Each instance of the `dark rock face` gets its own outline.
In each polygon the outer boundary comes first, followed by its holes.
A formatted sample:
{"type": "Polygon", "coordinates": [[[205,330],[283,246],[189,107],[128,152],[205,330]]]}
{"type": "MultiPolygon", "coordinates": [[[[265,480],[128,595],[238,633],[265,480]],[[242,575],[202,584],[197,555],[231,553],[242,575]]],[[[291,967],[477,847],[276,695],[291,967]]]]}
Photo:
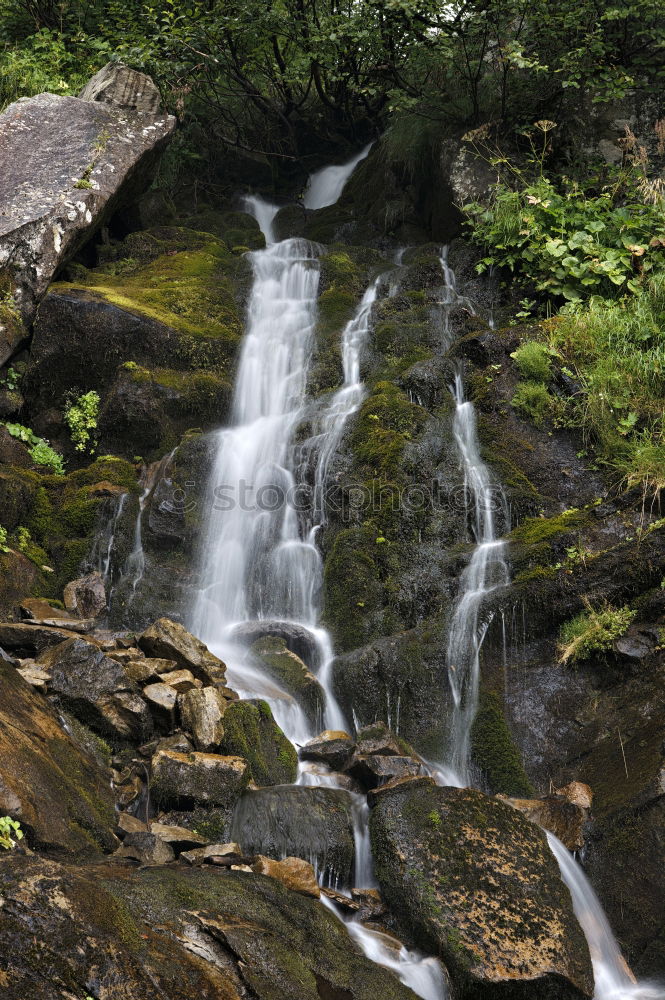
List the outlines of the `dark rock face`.
{"type": "Polygon", "coordinates": [[[261,1000],[370,1000],[413,1000],[414,994],[391,974],[359,954],[342,923],[316,900],[290,890],[276,879],[251,873],[179,866],[153,867],[137,871],[116,863],[75,869],[46,860],[8,856],[0,859],[0,896],[5,900],[0,915],[0,977],[6,1000],[62,1000],[64,996],[83,997],[88,994],[137,1000],[157,995],[164,1000],[242,1000],[251,996],[261,1000]]]}
{"type": "Polygon", "coordinates": [[[49,847],[72,852],[88,851],[96,845],[98,849],[112,849],[116,842],[113,831],[115,825],[110,775],[82,752],[63,728],[48,703],[28,686],[13,667],[0,661],[0,814],[7,814],[20,821],[28,832],[29,841],[35,846],[49,847]]]}
{"type": "Polygon", "coordinates": [[[371,833],[378,878],[386,899],[404,923],[414,929],[422,945],[443,957],[462,997],[577,999],[591,997],[593,978],[587,944],[572,911],[571,900],[542,831],[508,806],[471,789],[441,788],[421,778],[376,791],[371,819],[371,833]]]}
{"type": "Polygon", "coordinates": [[[317,787],[290,786],[272,789],[268,788],[246,793],[238,804],[232,824],[232,838],[238,842],[247,854],[261,854],[278,859],[289,855],[298,856],[311,862],[323,878],[331,884],[349,885],[353,866],[354,846],[350,796],[342,790],[317,787]]]}
{"type": "MultiPolygon", "coordinates": [[[[0,223],[0,269],[8,276],[19,313],[26,324],[31,322],[36,306],[59,267],[71,256],[122,198],[136,194],[147,181],[155,158],[175,128],[175,120],[167,115],[159,117],[68,97],[43,94],[11,104],[0,116],[0,132],[2,152],[0,175],[0,200],[4,208],[0,223]]],[[[21,337],[22,330],[14,331],[4,323],[0,351],[0,362],[9,358],[21,337]]]]}

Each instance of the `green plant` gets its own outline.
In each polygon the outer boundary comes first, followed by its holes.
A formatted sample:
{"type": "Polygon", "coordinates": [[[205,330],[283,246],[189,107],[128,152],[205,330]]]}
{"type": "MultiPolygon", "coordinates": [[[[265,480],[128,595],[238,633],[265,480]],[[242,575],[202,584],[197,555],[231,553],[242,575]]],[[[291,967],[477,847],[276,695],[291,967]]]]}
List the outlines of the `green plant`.
{"type": "Polygon", "coordinates": [[[592,654],[610,649],[614,640],[623,635],[637,615],[637,611],[625,606],[619,609],[608,606],[596,611],[587,601],[584,611],[562,626],[560,630],[558,651],[560,663],[580,662],[589,658],[592,654]]]}
{"type": "Polygon", "coordinates": [[[536,426],[541,427],[547,418],[553,416],[556,410],[556,400],[551,396],[546,387],[540,382],[527,381],[519,384],[511,401],[513,407],[526,417],[532,420],[536,426]]]}
{"type": "MultiPolygon", "coordinates": [[[[100,397],[96,391],[92,390],[70,400],[65,407],[64,418],[70,430],[71,439],[77,451],[85,451],[90,440],[91,434],[97,427],[97,422],[99,413],[100,397]]],[[[94,446],[89,450],[94,453],[94,446]]]]}
{"type": "Polygon", "coordinates": [[[21,379],[21,373],[12,367],[9,367],[4,376],[5,386],[8,391],[12,392],[17,390],[21,379]]]}
{"type": "Polygon", "coordinates": [[[538,382],[546,383],[550,380],[552,362],[551,351],[546,344],[535,341],[527,341],[511,354],[521,375],[526,379],[538,382]]]}
{"type": "Polygon", "coordinates": [[[23,526],[18,526],[16,533],[17,535],[17,542],[19,550],[24,553],[29,547],[32,541],[29,529],[23,526]]]}
{"type": "Polygon", "coordinates": [[[7,849],[12,849],[24,836],[18,821],[13,820],[8,816],[2,816],[0,819],[0,847],[7,849]]]}
{"type": "Polygon", "coordinates": [[[45,439],[39,437],[28,427],[14,423],[5,423],[4,425],[12,436],[31,446],[29,452],[30,456],[35,463],[49,468],[57,475],[64,475],[64,467],[62,458],[48,443],[45,439]]]}
{"type": "Polygon", "coordinates": [[[7,529],[0,525],[0,552],[7,553],[12,550],[7,545],[8,536],[7,529]]]}

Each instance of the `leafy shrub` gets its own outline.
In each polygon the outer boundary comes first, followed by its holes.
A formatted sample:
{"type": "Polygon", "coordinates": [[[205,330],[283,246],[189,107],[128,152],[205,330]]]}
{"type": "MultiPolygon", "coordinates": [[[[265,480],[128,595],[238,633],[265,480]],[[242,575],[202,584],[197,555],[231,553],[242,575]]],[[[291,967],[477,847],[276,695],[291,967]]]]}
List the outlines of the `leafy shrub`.
{"type": "Polygon", "coordinates": [[[559,635],[559,658],[562,663],[583,661],[589,658],[592,654],[610,649],[614,640],[623,635],[638,613],[626,606],[616,609],[608,606],[598,612],[588,605],[586,610],[562,626],[559,635]]]}
{"type": "Polygon", "coordinates": [[[4,425],[12,436],[31,446],[29,453],[34,463],[50,468],[56,475],[64,475],[64,467],[62,458],[44,439],[39,437],[28,427],[14,423],[5,423],[4,425]]]}
{"type": "Polygon", "coordinates": [[[536,382],[546,383],[550,380],[552,362],[550,349],[545,344],[535,341],[527,341],[511,354],[521,375],[526,379],[536,382]]]}
{"type": "Polygon", "coordinates": [[[2,816],[0,819],[0,847],[6,849],[12,849],[19,840],[23,839],[23,833],[21,830],[19,822],[11,819],[9,816],[2,816]]]}
{"type": "Polygon", "coordinates": [[[0,525],[0,552],[5,553],[9,552],[11,550],[7,545],[8,536],[7,529],[0,525]]]}
{"type": "Polygon", "coordinates": [[[547,418],[553,416],[556,411],[556,401],[541,382],[527,381],[519,384],[511,401],[512,405],[522,415],[532,420],[537,427],[541,427],[547,418]]]}
{"type": "Polygon", "coordinates": [[[96,391],[92,390],[69,401],[65,408],[64,415],[65,420],[70,430],[71,439],[77,451],[85,451],[92,433],[97,427],[97,422],[99,413],[100,397],[96,391]]]}

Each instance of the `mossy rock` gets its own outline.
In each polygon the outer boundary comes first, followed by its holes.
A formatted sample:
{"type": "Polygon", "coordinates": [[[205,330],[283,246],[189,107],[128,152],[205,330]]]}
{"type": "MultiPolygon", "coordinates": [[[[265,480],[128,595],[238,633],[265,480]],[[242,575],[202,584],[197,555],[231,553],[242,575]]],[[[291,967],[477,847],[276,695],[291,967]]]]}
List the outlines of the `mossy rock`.
{"type": "Polygon", "coordinates": [[[242,756],[248,761],[253,782],[259,786],[295,783],[298,761],[295,749],[274,720],[269,704],[262,700],[240,701],[229,704],[224,716],[224,735],[219,749],[224,754],[242,756]]]}
{"type": "Polygon", "coordinates": [[[377,792],[369,824],[377,874],[384,895],[400,922],[411,929],[421,947],[444,958],[460,997],[500,996],[509,997],[528,996],[534,1000],[578,1000],[593,993],[593,976],[588,946],[573,912],[570,896],[542,830],[510,806],[474,790],[435,786],[431,779],[417,779],[377,792]]]}
{"type": "Polygon", "coordinates": [[[495,692],[486,691],[481,693],[478,710],[472,726],[471,735],[472,762],[479,771],[488,790],[492,793],[503,793],[515,797],[530,798],[535,792],[525,772],[519,752],[516,746],[504,715],[500,698],[495,692]]]}
{"type": "Polygon", "coordinates": [[[287,647],[285,639],[277,636],[264,636],[251,644],[250,653],[259,660],[261,665],[271,677],[275,679],[285,691],[295,698],[314,726],[321,724],[325,705],[325,694],[314,675],[299,656],[287,647]]]}

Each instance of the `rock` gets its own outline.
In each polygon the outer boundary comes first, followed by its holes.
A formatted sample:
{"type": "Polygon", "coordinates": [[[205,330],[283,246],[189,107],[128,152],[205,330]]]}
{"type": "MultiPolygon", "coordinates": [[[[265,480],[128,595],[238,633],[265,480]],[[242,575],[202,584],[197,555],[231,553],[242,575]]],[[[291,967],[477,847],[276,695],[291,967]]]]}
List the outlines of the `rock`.
{"type": "Polygon", "coordinates": [[[45,598],[34,598],[26,597],[20,603],[19,610],[22,618],[30,620],[59,619],[63,625],[72,618],[68,611],[53,607],[45,598]]]}
{"type": "Polygon", "coordinates": [[[347,733],[336,731],[325,731],[304,745],[300,750],[300,759],[324,763],[333,770],[343,771],[349,763],[355,749],[355,743],[347,733]]]}
{"type": "MultiPolygon", "coordinates": [[[[25,593],[44,586],[47,570],[36,565],[22,553],[12,550],[6,552],[0,552],[0,617],[6,618],[12,616],[17,602],[22,598],[25,593]]],[[[0,463],[0,508],[2,505],[2,467],[0,463]]],[[[7,521],[2,526],[7,527],[7,521]]]]}
{"type": "MultiPolygon", "coordinates": [[[[141,686],[147,683],[160,682],[161,676],[154,668],[154,661],[142,658],[138,659],[133,658],[126,661],[118,660],[118,662],[124,663],[125,672],[131,681],[141,686]]],[[[111,658],[117,659],[116,655],[111,655],[111,658]]]]}
{"type": "Polygon", "coordinates": [[[174,688],[164,683],[152,683],[143,688],[143,696],[147,701],[155,726],[163,732],[170,733],[176,726],[176,709],[178,694],[174,688]]]}
{"type": "Polygon", "coordinates": [[[264,786],[294,783],[296,779],[298,760],[296,751],[275,721],[268,703],[262,700],[240,701],[229,703],[224,718],[224,731],[219,748],[222,753],[240,755],[247,761],[253,782],[259,786],[264,786]]]}
{"type": "MultiPolygon", "coordinates": [[[[251,654],[258,660],[258,665],[286,691],[295,698],[314,724],[320,725],[325,703],[325,695],[315,676],[298,654],[288,647],[287,641],[283,636],[269,635],[256,640],[251,647],[251,654]]],[[[294,644],[301,648],[305,645],[305,636],[300,634],[299,627],[294,626],[295,632],[292,637],[294,644]]],[[[249,630],[249,626],[257,623],[249,623],[238,628],[249,630]]],[[[309,656],[319,655],[315,650],[307,652],[309,656]]],[[[240,637],[245,634],[241,630],[240,637]]]]}
{"type": "Polygon", "coordinates": [[[36,662],[39,667],[50,672],[49,690],[60,698],[62,702],[81,721],[97,732],[121,741],[142,742],[153,727],[148,708],[120,664],[103,653],[97,646],[86,640],[76,637],[42,652],[36,662]]]}
{"type": "Polygon", "coordinates": [[[581,850],[585,844],[584,830],[589,817],[593,794],[589,786],[581,782],[573,781],[563,788],[538,799],[519,799],[502,795],[496,796],[526,815],[530,820],[553,833],[571,851],[581,850]]]}
{"type": "Polygon", "coordinates": [[[375,788],[395,779],[426,774],[425,770],[420,761],[412,757],[375,754],[363,755],[355,754],[348,769],[350,774],[358,780],[366,788],[375,788]]]}
{"type": "Polygon", "coordinates": [[[171,671],[161,674],[161,681],[162,683],[171,687],[178,693],[184,693],[193,689],[198,689],[202,687],[202,682],[194,677],[190,670],[179,670],[171,671]]]}
{"type": "Polygon", "coordinates": [[[175,854],[173,848],[155,833],[151,831],[128,833],[125,838],[123,844],[115,853],[116,857],[132,858],[147,866],[167,864],[175,860],[175,854]]]}
{"type": "Polygon", "coordinates": [[[275,788],[265,788],[246,793],[237,805],[231,829],[231,836],[240,843],[246,853],[264,855],[277,859],[287,856],[297,856],[312,863],[324,884],[340,887],[351,886],[354,855],[353,821],[350,795],[337,789],[300,786],[282,786],[275,788]]]}
{"type": "Polygon", "coordinates": [[[117,817],[116,831],[121,837],[127,834],[139,833],[149,831],[146,823],[128,812],[120,812],[117,817]]]}
{"type": "Polygon", "coordinates": [[[320,653],[315,637],[309,629],[296,623],[279,621],[262,620],[240,624],[233,629],[233,638],[248,645],[253,645],[258,641],[267,638],[276,638],[284,641],[277,649],[287,649],[296,655],[305,665],[305,669],[317,669],[319,665],[320,653]]]}
{"type": "Polygon", "coordinates": [[[30,688],[12,666],[0,661],[0,815],[9,815],[21,822],[32,845],[74,852],[89,851],[93,848],[109,850],[117,843],[114,836],[114,806],[109,773],[84,754],[61,725],[55,713],[45,699],[30,688]]]}
{"type": "Polygon", "coordinates": [[[404,741],[400,741],[384,722],[377,722],[359,729],[357,736],[357,743],[356,750],[357,754],[366,756],[375,754],[385,756],[389,755],[402,756],[408,748],[404,741]]]}
{"type": "Polygon", "coordinates": [[[4,622],[0,624],[0,645],[20,654],[34,656],[49,648],[57,645],[68,639],[78,638],[77,634],[64,628],[56,628],[48,626],[41,626],[23,623],[17,624],[4,622]]]}
{"type": "Polygon", "coordinates": [[[100,573],[94,572],[68,583],[65,587],[63,593],[64,604],[68,611],[81,618],[96,618],[106,609],[107,603],[104,581],[100,573]]]}
{"type": "Polygon", "coordinates": [[[112,106],[155,115],[160,112],[161,100],[159,91],[150,77],[119,63],[109,62],[90,79],[79,95],[80,100],[95,101],[112,106]]]}
{"type": "Polygon", "coordinates": [[[225,666],[221,660],[212,654],[204,644],[192,635],[181,625],[166,618],[161,618],[142,633],[138,640],[139,647],[150,657],[162,657],[174,660],[179,667],[190,670],[194,675],[205,684],[225,684],[225,666]]]}
{"type": "Polygon", "coordinates": [[[213,844],[180,853],[180,859],[192,865],[205,863],[209,859],[215,857],[219,858],[224,857],[229,858],[229,865],[239,859],[243,857],[240,845],[234,842],[222,844],[213,844]]]}
{"type": "Polygon", "coordinates": [[[317,882],[313,866],[300,858],[288,857],[281,861],[278,861],[259,855],[256,860],[251,866],[251,871],[276,879],[293,891],[318,899],[320,895],[320,889],[317,882]]]}
{"type": "Polygon", "coordinates": [[[414,1000],[414,994],[389,971],[368,960],[352,942],[344,924],[314,899],[290,890],[279,881],[249,872],[175,865],[138,868],[117,860],[76,868],[46,859],[13,855],[0,861],[0,897],[4,900],[0,922],[0,954],[11,957],[11,972],[3,976],[3,994],[6,1000],[71,1000],[91,994],[109,1000],[146,1000],[157,996],[162,1000],[243,1000],[377,1000],[414,1000]]]}
{"type": "Polygon", "coordinates": [[[178,700],[180,713],[183,727],[192,734],[195,744],[199,750],[205,751],[210,750],[219,746],[224,734],[224,719],[229,703],[218,689],[211,687],[206,687],[202,689],[193,689],[181,694],[178,700]]]}
{"type": "MultiPolygon", "coordinates": [[[[157,156],[175,128],[175,119],[167,115],[159,117],[73,98],[44,93],[32,98],[24,98],[7,107],[0,116],[0,202],[3,206],[0,227],[0,268],[9,276],[19,313],[26,327],[31,323],[37,305],[55,274],[123,199],[131,200],[148,182],[157,156]]],[[[25,335],[25,329],[16,317],[1,316],[0,364],[10,357],[25,335]]]]}
{"type": "Polygon", "coordinates": [[[402,923],[410,928],[421,946],[437,951],[445,961],[455,984],[465,996],[552,998],[576,1000],[593,994],[593,975],[586,941],[573,913],[571,900],[542,831],[511,807],[474,790],[403,782],[377,797],[370,824],[377,875],[384,897],[402,923]]]}
{"type": "Polygon", "coordinates": [[[358,918],[360,921],[377,920],[385,917],[388,912],[388,909],[378,889],[365,889],[351,888],[352,901],[357,905],[358,918]]]}
{"type": "MultiPolygon", "coordinates": [[[[66,626],[68,631],[79,635],[88,634],[94,629],[95,623],[94,619],[66,619],[66,626]]],[[[60,618],[46,618],[44,619],[34,619],[34,625],[42,625],[53,628],[61,628],[64,620],[60,618]]]]}
{"type": "Polygon", "coordinates": [[[41,669],[33,663],[19,668],[18,673],[22,676],[25,681],[33,687],[45,692],[47,688],[51,676],[49,672],[41,669]]]}
{"type": "Polygon", "coordinates": [[[642,632],[632,631],[625,635],[613,641],[613,647],[616,653],[629,661],[640,661],[649,657],[652,653],[656,645],[656,640],[651,636],[642,632]]]}
{"type": "Polygon", "coordinates": [[[154,821],[150,825],[150,831],[166,843],[170,844],[175,852],[178,853],[189,848],[200,846],[206,846],[207,842],[205,838],[185,828],[161,823],[154,821]]]}
{"type": "Polygon", "coordinates": [[[196,752],[184,753],[172,750],[160,750],[152,757],[152,789],[156,800],[162,803],[185,807],[198,803],[228,807],[233,806],[249,781],[249,769],[246,761],[239,757],[196,752]]]}
{"type": "Polygon", "coordinates": [[[185,733],[177,733],[158,741],[155,750],[176,750],[180,752],[190,752],[193,748],[191,743],[185,733]]]}
{"type": "MultiPolygon", "coordinates": [[[[0,463],[11,466],[27,469],[32,468],[34,464],[28,449],[25,444],[10,434],[6,427],[0,425],[0,463]]],[[[3,327],[0,327],[0,351],[2,348],[2,333],[3,327]]],[[[0,323],[2,318],[0,313],[0,323]]]]}

